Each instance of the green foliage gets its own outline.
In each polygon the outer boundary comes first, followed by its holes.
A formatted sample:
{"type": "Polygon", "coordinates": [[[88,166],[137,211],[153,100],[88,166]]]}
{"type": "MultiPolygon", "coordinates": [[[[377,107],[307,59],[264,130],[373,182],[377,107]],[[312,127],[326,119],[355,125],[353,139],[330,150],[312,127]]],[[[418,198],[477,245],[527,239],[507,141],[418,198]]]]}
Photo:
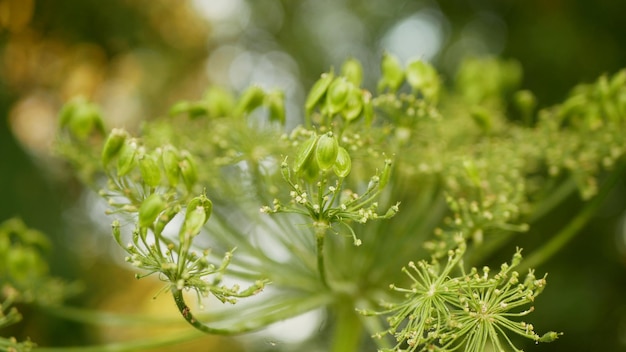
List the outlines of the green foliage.
{"type": "MultiPolygon", "coordinates": [[[[377,94],[360,87],[364,70],[354,58],[347,61],[338,73],[323,73],[305,100],[303,125],[285,131],[284,95],[278,91],[266,92],[255,85],[238,96],[214,87],[199,101],[177,103],[166,118],[146,122],[137,136],[117,128],[105,135],[91,103],[75,99],[63,111],[57,150],[74,166],[85,183],[95,188],[110,206],[114,238],[127,255],[127,261],[142,271],[137,277],[155,274],[164,281],[184,319],[202,332],[222,334],[244,333],[319,307],[358,310],[364,314],[361,320],[338,319],[334,349],[359,345],[346,339],[360,339],[360,333],[339,333],[356,327],[366,329],[380,351],[448,351],[519,350],[519,336],[534,342],[553,342],[561,333],[550,332],[540,337],[526,318],[534,309],[532,305],[547,283],[545,274],[538,279],[521,257],[521,248],[494,275],[485,263],[494,252],[513,248],[518,234],[524,233],[577,189],[582,199],[601,199],[624,167],[626,110],[626,71],[576,88],[564,103],[535,113],[536,101],[531,92],[520,90],[521,68],[516,62],[477,58],[462,64],[455,80],[448,88],[434,67],[424,61],[412,61],[405,68],[392,54],[383,55],[377,94]],[[234,305],[227,318],[202,321],[193,315],[181,292],[195,290],[199,300],[210,295],[234,305]],[[229,280],[246,283],[247,288],[222,283],[229,280]],[[257,294],[253,305],[237,301],[257,294]],[[273,290],[259,294],[267,284],[273,290]],[[512,110],[520,119],[508,118],[512,110]]],[[[553,252],[554,245],[549,242],[531,253],[533,265],[543,263],[553,252]]],[[[571,222],[582,223],[599,203],[594,200],[571,222]]],[[[556,234],[557,250],[572,230],[556,234]]]]}

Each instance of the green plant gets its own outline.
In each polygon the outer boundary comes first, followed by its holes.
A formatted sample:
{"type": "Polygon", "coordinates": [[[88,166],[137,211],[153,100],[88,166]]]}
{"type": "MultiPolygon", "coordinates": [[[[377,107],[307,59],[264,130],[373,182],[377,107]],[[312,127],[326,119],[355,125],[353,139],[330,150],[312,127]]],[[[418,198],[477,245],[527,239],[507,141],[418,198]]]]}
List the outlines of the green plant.
{"type": "MultiPolygon", "coordinates": [[[[113,237],[139,272],[137,278],[155,274],[164,282],[163,291],[170,291],[183,319],[202,332],[228,335],[246,333],[320,307],[332,312],[334,334],[328,350],[353,352],[374,344],[380,351],[519,351],[520,337],[537,342],[553,342],[561,333],[537,334],[526,316],[533,311],[533,302],[546,286],[546,276],[529,269],[545,262],[582,228],[620,177],[625,163],[626,70],[575,88],[564,103],[538,112],[531,92],[520,90],[521,70],[517,62],[492,59],[470,59],[463,64],[453,85],[446,86],[434,67],[416,59],[404,67],[393,55],[385,54],[376,94],[361,87],[363,72],[359,62],[349,59],[338,72],[325,72],[311,89],[304,106],[305,118],[296,128],[287,128],[283,94],[253,86],[238,96],[217,88],[210,88],[201,100],[176,103],[167,117],[147,121],[136,135],[117,127],[108,132],[96,106],[80,98],[69,102],[60,113],[60,134],[55,149],[73,165],[81,179],[109,202],[113,237]],[[519,237],[576,191],[586,202],[581,211],[524,260],[520,249],[512,250],[512,260],[494,271],[484,264],[497,251],[510,250],[519,237]],[[218,312],[196,313],[184,299],[183,291],[195,291],[200,307],[208,295],[233,306],[218,312]]],[[[6,309],[13,297],[3,293],[6,309]]],[[[10,240],[4,246],[22,246],[10,240]]],[[[14,275],[10,265],[6,275],[14,275]]]]}

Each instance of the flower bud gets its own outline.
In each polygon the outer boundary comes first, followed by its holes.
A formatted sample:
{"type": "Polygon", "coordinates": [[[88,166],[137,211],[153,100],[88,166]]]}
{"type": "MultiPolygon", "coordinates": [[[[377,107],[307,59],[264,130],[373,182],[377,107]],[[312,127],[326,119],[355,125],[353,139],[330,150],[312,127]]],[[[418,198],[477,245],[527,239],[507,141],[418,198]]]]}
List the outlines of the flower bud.
{"type": "Polygon", "coordinates": [[[243,92],[240,98],[236,108],[235,116],[242,116],[248,114],[258,107],[262,104],[265,97],[265,93],[261,87],[257,86],[251,86],[243,92]]]}
{"type": "Polygon", "coordinates": [[[310,91],[305,103],[305,108],[308,116],[312,112],[315,106],[323,97],[334,78],[334,74],[331,72],[322,74],[320,79],[314,84],[310,91]]]}
{"type": "Polygon", "coordinates": [[[102,163],[105,167],[109,164],[111,160],[117,156],[120,152],[128,135],[126,131],[122,129],[114,128],[109,135],[105,143],[102,151],[101,158],[102,163]]]}
{"type": "Polygon", "coordinates": [[[433,66],[421,60],[417,60],[408,64],[406,71],[406,77],[409,84],[413,89],[412,90],[421,92],[425,100],[436,102],[438,98],[440,87],[440,81],[436,71],[433,66]]]}
{"type": "Polygon", "coordinates": [[[351,159],[349,154],[345,148],[339,146],[337,155],[336,160],[333,166],[333,170],[338,177],[346,177],[350,173],[351,169],[351,159]]]}
{"type": "Polygon", "coordinates": [[[161,157],[161,159],[163,166],[168,182],[170,186],[174,187],[178,184],[180,171],[179,166],[179,158],[178,151],[173,146],[169,145],[164,147],[161,157]]]}
{"type": "Polygon", "coordinates": [[[297,173],[301,171],[309,159],[313,158],[313,152],[315,149],[318,137],[314,132],[311,137],[301,145],[296,156],[294,163],[293,170],[297,173]]]}
{"type": "Polygon", "coordinates": [[[396,92],[402,84],[404,79],[404,72],[402,67],[398,59],[394,56],[386,52],[383,56],[381,64],[381,71],[382,76],[378,83],[378,91],[381,92],[388,88],[391,93],[396,92]]]}
{"type": "Polygon", "coordinates": [[[343,76],[356,87],[359,87],[362,81],[363,75],[363,70],[362,66],[358,60],[352,58],[347,60],[346,60],[342,66],[341,71],[341,75],[343,76]]]}
{"type": "Polygon", "coordinates": [[[329,169],[334,165],[337,158],[339,147],[337,140],[333,135],[332,132],[328,132],[320,137],[317,143],[315,155],[316,160],[318,165],[321,170],[325,171],[329,169]]]}
{"type": "Polygon", "coordinates": [[[555,341],[562,333],[559,333],[552,331],[545,333],[538,341],[543,343],[547,343],[555,341]]]}
{"type": "Polygon", "coordinates": [[[161,195],[157,193],[153,193],[144,200],[141,205],[139,209],[139,226],[142,227],[147,228],[151,227],[159,215],[165,208],[166,204],[161,195]]]}
{"type": "Polygon", "coordinates": [[[139,166],[142,178],[144,183],[150,187],[156,187],[160,185],[161,179],[161,174],[160,169],[155,159],[152,155],[143,155],[139,160],[139,166]]]}
{"type": "Polygon", "coordinates": [[[137,151],[138,147],[136,141],[132,140],[127,140],[121,148],[119,155],[117,166],[117,176],[121,177],[127,174],[135,167],[136,163],[136,159],[137,151]]]}
{"type": "Polygon", "coordinates": [[[282,91],[276,90],[266,96],[264,103],[268,108],[269,112],[269,117],[270,121],[277,121],[282,124],[286,123],[285,122],[285,109],[284,94],[282,91]]]}
{"type": "Polygon", "coordinates": [[[195,162],[190,153],[183,151],[181,154],[181,160],[179,164],[180,172],[182,176],[184,183],[188,190],[191,190],[197,181],[198,177],[197,167],[195,162]]]}
{"type": "Polygon", "coordinates": [[[340,77],[335,79],[328,88],[328,91],[326,97],[326,102],[328,110],[330,115],[333,115],[341,111],[347,103],[350,91],[353,86],[344,77],[340,77]]]}

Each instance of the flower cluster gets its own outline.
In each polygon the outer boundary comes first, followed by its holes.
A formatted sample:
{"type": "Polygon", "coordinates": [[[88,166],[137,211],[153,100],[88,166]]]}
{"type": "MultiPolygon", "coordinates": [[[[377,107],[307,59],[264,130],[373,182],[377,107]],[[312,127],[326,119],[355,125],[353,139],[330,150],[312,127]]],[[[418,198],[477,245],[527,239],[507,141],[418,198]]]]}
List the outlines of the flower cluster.
{"type": "Polygon", "coordinates": [[[489,348],[498,351],[512,350],[519,351],[507,335],[512,333],[540,342],[549,342],[557,338],[559,334],[552,332],[540,336],[534,332],[532,324],[515,319],[525,316],[534,310],[532,306],[526,309],[543,290],[546,283],[545,276],[537,279],[530,270],[524,280],[520,281],[518,272],[511,270],[519,264],[522,259],[519,249],[515,254],[510,264],[506,263],[502,264],[499,272],[490,276],[490,267],[484,267],[480,273],[475,267],[466,273],[463,268],[464,241],[460,240],[458,248],[448,254],[448,261],[442,269],[438,261],[411,263],[401,270],[410,278],[411,285],[407,288],[391,285],[391,289],[404,295],[405,299],[399,303],[383,303],[385,310],[381,312],[363,311],[364,314],[389,314],[388,321],[390,329],[375,336],[380,339],[386,334],[392,334],[398,342],[393,349],[383,349],[383,351],[484,351],[489,348]],[[461,274],[454,276],[455,271],[461,274]]]}

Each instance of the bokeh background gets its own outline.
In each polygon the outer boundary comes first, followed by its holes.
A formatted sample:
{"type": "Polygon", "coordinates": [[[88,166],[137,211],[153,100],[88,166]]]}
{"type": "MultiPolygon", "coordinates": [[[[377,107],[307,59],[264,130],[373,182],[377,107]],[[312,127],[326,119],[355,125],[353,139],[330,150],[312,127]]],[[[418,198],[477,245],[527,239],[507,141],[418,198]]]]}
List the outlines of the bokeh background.
{"type": "MultiPolygon", "coordinates": [[[[387,50],[405,61],[416,56],[431,61],[449,84],[460,61],[465,57],[489,55],[517,59],[524,71],[523,87],[534,91],[542,108],[559,102],[577,82],[592,82],[597,76],[626,67],[626,1],[605,0],[499,0],[410,1],[406,0],[192,0],[0,0],[0,221],[16,216],[49,235],[55,247],[49,258],[54,275],[84,283],[85,291],[72,299],[70,303],[105,310],[170,314],[168,302],[160,305],[149,299],[159,289],[155,282],[135,281],[119,260],[119,255],[108,236],[109,223],[90,193],[83,190],[67,168],[51,152],[58,109],[71,96],[82,95],[101,104],[109,125],[136,129],[142,120],[162,116],[177,99],[196,99],[212,83],[240,91],[252,83],[285,90],[288,101],[289,124],[296,125],[301,115],[299,107],[309,86],[325,71],[350,57],[358,58],[365,66],[366,85],[372,87],[379,74],[378,64],[382,53],[387,50]]],[[[525,347],[530,351],[626,351],[626,182],[622,181],[593,221],[564,250],[537,271],[550,273],[548,289],[540,297],[534,317],[536,331],[555,330],[567,333],[554,344],[525,347]]],[[[43,346],[94,344],[160,333],[151,329],[118,331],[73,323],[21,306],[26,320],[1,335],[29,336],[43,346]]],[[[260,351],[281,349],[270,339],[258,344],[208,337],[194,345],[171,350],[260,351]]],[[[567,217],[580,202],[572,197],[554,216],[567,217]]],[[[548,236],[559,219],[549,219],[535,229],[548,236]]]]}

